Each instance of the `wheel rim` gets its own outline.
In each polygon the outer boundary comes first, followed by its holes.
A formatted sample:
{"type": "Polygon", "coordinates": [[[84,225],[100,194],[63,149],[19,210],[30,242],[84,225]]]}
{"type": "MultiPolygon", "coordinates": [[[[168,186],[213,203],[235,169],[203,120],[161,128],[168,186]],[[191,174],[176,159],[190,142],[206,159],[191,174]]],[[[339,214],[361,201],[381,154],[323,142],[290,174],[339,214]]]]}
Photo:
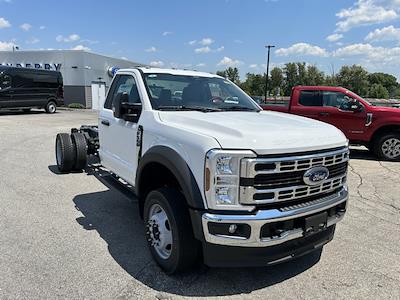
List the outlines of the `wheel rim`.
{"type": "Polygon", "coordinates": [[[49,112],[54,113],[56,109],[56,106],[55,105],[51,103],[51,105],[50,103],[48,107],[49,111],[49,112]]]}
{"type": "Polygon", "coordinates": [[[61,166],[61,158],[62,160],[61,155],[62,157],[61,151],[61,147],[59,139],[57,139],[56,144],[56,157],[57,165],[60,166],[61,166]]]}
{"type": "Polygon", "coordinates": [[[385,156],[386,157],[390,159],[394,159],[400,156],[400,140],[397,138],[389,138],[383,142],[382,147],[381,145],[382,152],[385,156]]]}
{"type": "Polygon", "coordinates": [[[167,215],[163,208],[159,204],[155,204],[150,207],[147,225],[147,230],[148,240],[150,244],[154,249],[159,256],[163,259],[168,259],[171,255],[173,239],[172,238],[172,233],[170,223],[167,215]]]}

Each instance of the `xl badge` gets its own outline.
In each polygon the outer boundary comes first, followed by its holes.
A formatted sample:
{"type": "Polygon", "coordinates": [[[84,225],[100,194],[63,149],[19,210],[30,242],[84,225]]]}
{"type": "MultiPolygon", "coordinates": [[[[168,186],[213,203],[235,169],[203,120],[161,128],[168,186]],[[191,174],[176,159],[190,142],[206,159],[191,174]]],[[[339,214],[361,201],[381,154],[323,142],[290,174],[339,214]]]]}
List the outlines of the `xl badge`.
{"type": "Polygon", "coordinates": [[[329,177],[329,170],[325,167],[322,166],[318,167],[314,167],[306,171],[303,176],[303,180],[305,184],[312,186],[319,185],[325,180],[329,177]]]}

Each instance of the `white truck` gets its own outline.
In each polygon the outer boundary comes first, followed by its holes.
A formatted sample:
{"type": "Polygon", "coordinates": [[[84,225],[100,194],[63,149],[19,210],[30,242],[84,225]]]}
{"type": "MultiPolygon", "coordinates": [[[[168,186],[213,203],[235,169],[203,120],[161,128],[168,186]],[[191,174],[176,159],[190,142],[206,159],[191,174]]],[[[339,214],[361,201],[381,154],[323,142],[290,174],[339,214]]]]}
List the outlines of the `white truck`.
{"type": "Polygon", "coordinates": [[[99,114],[98,126],[83,125],[80,129],[71,129],[71,134],[61,133],[56,136],[56,161],[61,172],[81,170],[86,167],[88,155],[98,155],[101,163],[109,171],[133,186],[147,230],[146,236],[152,256],[166,273],[175,273],[188,268],[201,259],[209,266],[259,266],[276,264],[319,250],[334,237],[335,224],[345,215],[348,196],[346,181],[349,156],[348,141],[340,131],[331,125],[306,118],[277,112],[263,111],[254,101],[232,82],[213,74],[171,69],[135,68],[118,71],[112,82],[104,105],[99,114]]]}

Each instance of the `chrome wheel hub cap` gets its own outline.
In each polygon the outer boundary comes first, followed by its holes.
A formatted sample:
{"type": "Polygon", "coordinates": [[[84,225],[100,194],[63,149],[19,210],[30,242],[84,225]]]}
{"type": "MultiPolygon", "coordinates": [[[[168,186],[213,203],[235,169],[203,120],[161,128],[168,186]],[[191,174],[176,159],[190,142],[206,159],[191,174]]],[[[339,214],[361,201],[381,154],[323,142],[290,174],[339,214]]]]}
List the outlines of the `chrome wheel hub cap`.
{"type": "Polygon", "coordinates": [[[381,147],[382,149],[383,154],[387,157],[391,159],[397,158],[400,154],[400,140],[396,138],[390,138],[386,140],[385,140],[381,147]]]}
{"type": "Polygon", "coordinates": [[[171,254],[172,248],[172,233],[169,220],[167,215],[162,207],[158,204],[154,204],[150,209],[149,214],[149,218],[147,224],[147,232],[148,240],[150,244],[161,258],[168,259],[171,254]]]}

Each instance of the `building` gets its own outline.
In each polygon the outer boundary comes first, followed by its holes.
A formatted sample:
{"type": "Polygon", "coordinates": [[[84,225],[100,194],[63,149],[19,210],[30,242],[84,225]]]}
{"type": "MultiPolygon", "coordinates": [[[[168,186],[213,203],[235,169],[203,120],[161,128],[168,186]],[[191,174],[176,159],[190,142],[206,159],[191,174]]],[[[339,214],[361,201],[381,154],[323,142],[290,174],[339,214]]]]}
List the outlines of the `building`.
{"type": "Polygon", "coordinates": [[[32,68],[39,68],[43,69],[56,70],[62,72],[64,83],[64,92],[65,104],[78,103],[88,108],[98,109],[104,103],[106,92],[111,82],[114,73],[120,68],[126,68],[138,66],[144,66],[144,64],[137,63],[122,59],[118,59],[81,50],[34,50],[30,51],[0,51],[0,64],[3,65],[32,68]]]}

